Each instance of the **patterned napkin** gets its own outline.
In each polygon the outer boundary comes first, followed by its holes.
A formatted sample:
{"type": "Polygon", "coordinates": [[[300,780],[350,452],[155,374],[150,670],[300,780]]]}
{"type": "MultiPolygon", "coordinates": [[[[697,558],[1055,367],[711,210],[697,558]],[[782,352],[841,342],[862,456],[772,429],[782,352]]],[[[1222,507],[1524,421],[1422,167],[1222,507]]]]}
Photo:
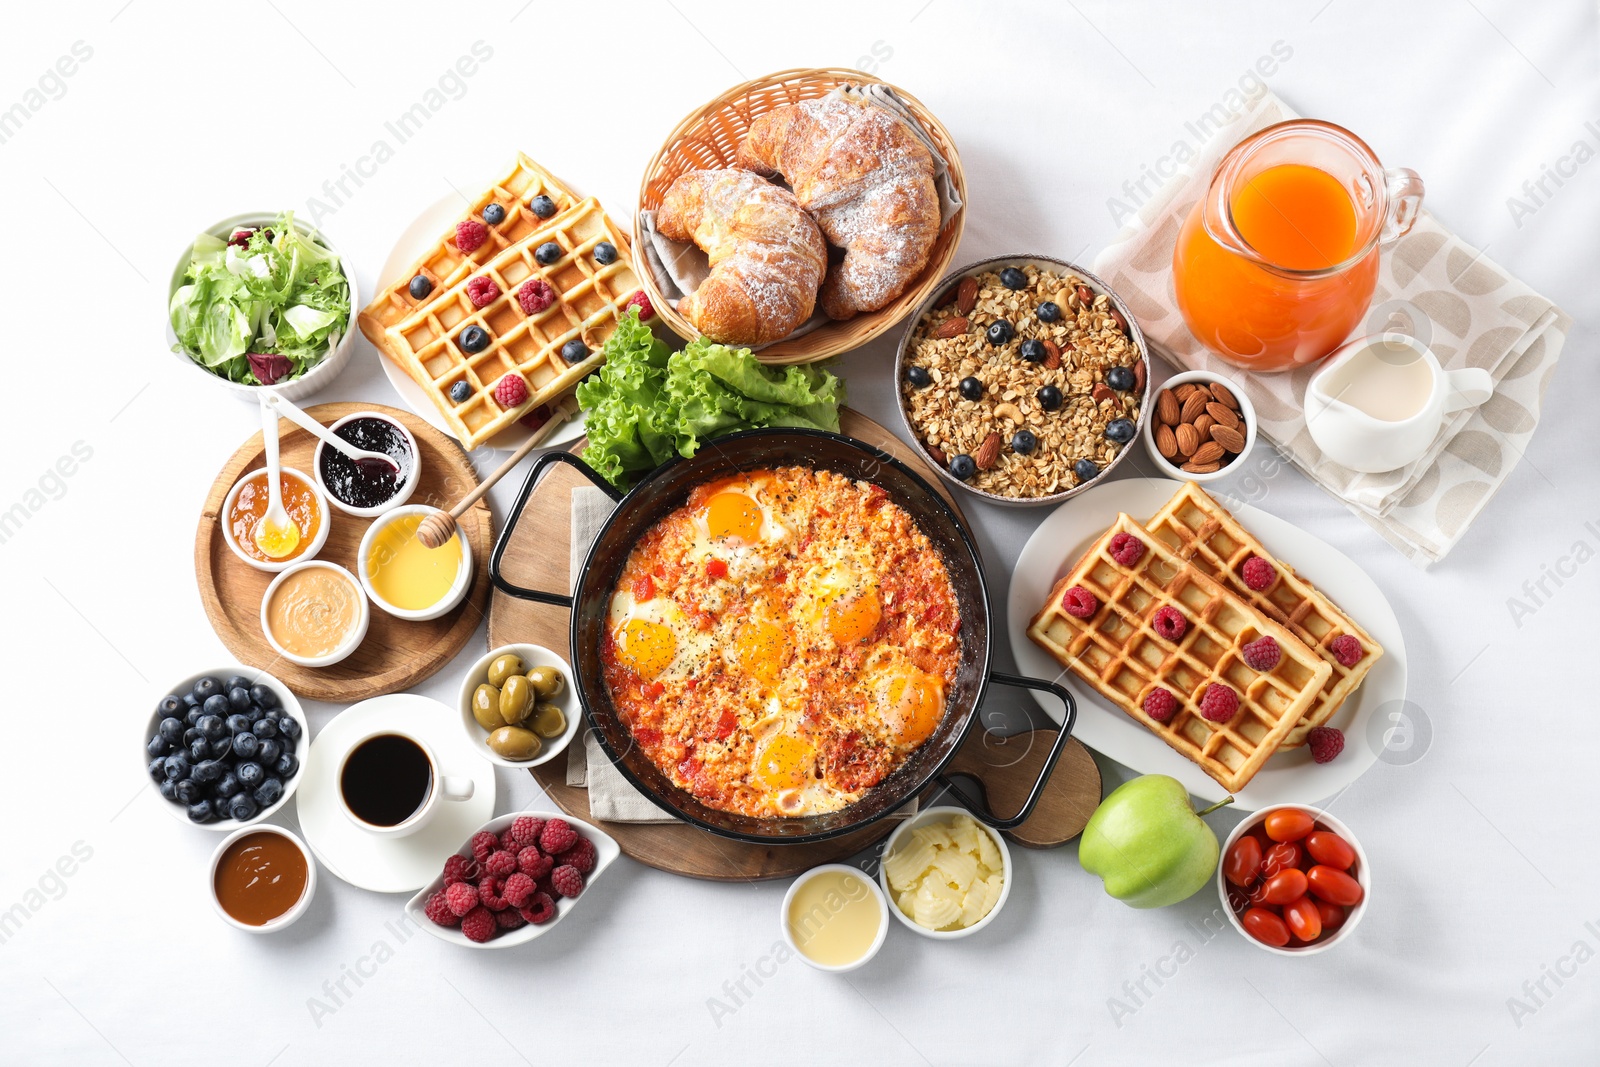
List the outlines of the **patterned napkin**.
{"type": "Polygon", "coordinates": [[[1171,259],[1180,225],[1207,189],[1220,158],[1244,137],[1296,114],[1268,91],[1207,143],[1187,171],[1171,179],[1097,258],[1094,270],[1132,307],[1152,348],[1168,362],[1185,369],[1205,369],[1223,373],[1243,387],[1258,413],[1260,435],[1311,479],[1342,502],[1421,568],[1444,558],[1516,466],[1538,424],[1541,403],[1573,320],[1443,227],[1424,210],[1408,235],[1383,252],[1373,310],[1357,333],[1370,334],[1397,327],[1428,343],[1445,370],[1471,366],[1487,369],[1495,381],[1495,394],[1483,405],[1449,415],[1428,452],[1401,470],[1379,474],[1357,473],[1324,457],[1309,435],[1303,413],[1304,390],[1317,365],[1279,374],[1247,375],[1208,352],[1186,328],[1173,296],[1171,259]]]}

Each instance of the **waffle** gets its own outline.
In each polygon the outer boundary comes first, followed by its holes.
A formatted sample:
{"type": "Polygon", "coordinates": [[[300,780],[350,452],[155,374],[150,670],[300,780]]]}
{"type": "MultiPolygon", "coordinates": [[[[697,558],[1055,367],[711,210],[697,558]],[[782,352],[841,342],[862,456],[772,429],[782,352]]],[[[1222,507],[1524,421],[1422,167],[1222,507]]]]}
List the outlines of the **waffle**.
{"type": "Polygon", "coordinates": [[[422,303],[462,281],[474,270],[542,226],[544,221],[528,208],[528,203],[538,195],[546,195],[555,203],[558,214],[579,202],[579,196],[520,152],[509,171],[468,205],[460,218],[481,218],[483,209],[491,202],[499,203],[507,213],[500,224],[489,227],[489,239],[471,253],[463,253],[455,246],[455,224],[395,282],[385,289],[358,315],[358,325],[371,344],[386,352],[384,332],[411,314],[422,303]],[[417,274],[422,274],[434,284],[429,296],[420,301],[410,297],[408,285],[417,274]]]}
{"type": "Polygon", "coordinates": [[[1244,788],[1316,699],[1331,668],[1289,632],[1180,559],[1124,513],[1057,584],[1028,629],[1029,637],[1109,700],[1197,764],[1231,793],[1244,788]],[[1208,684],[1227,684],[1240,696],[1237,713],[1225,724],[1202,718],[1198,703],[1208,684]],[[1243,662],[1240,649],[1263,634],[1273,636],[1282,648],[1282,659],[1271,672],[1257,672],[1243,662]],[[1150,619],[1161,606],[1174,606],[1189,622],[1187,630],[1175,645],[1155,635],[1150,619]],[[1165,724],[1149,717],[1141,706],[1145,695],[1155,687],[1166,688],[1177,700],[1177,709],[1165,724]],[[1128,533],[1147,545],[1147,550],[1131,568],[1114,561],[1108,546],[1117,533],[1128,533]],[[1066,613],[1062,597],[1077,585],[1096,595],[1101,607],[1087,620],[1066,613]]]}
{"type": "Polygon", "coordinates": [[[1226,509],[1193,482],[1187,482],[1145,525],[1149,532],[1170,546],[1174,552],[1271,619],[1283,625],[1330,664],[1331,673],[1313,705],[1284,741],[1284,748],[1303,745],[1310,730],[1327,722],[1383,654],[1383,648],[1359,625],[1287,565],[1274,558],[1226,509]],[[1279,576],[1265,591],[1252,590],[1239,575],[1244,562],[1256,554],[1269,561],[1279,576]],[[1341,634],[1354,634],[1368,651],[1353,667],[1344,667],[1327,646],[1341,634]]]}
{"type": "Polygon", "coordinates": [[[462,445],[471,450],[506,429],[533,408],[560,396],[603,362],[601,347],[634,295],[640,291],[626,235],[611,222],[595,199],[588,198],[557,214],[448,289],[435,292],[430,299],[384,331],[383,349],[425,389],[462,445]],[[517,302],[516,289],[533,276],[545,279],[559,297],[547,308],[529,317],[517,302]],[[494,385],[506,374],[521,374],[530,391],[522,405],[504,408],[493,397],[494,385]],[[485,308],[476,308],[466,293],[468,283],[477,276],[492,277],[501,294],[485,308]],[[478,353],[466,354],[458,345],[459,334],[472,324],[482,326],[489,335],[489,344],[478,353]],[[565,254],[551,265],[538,264],[534,252],[541,244],[557,242],[565,254]],[[589,349],[586,358],[570,363],[561,357],[562,346],[577,338],[589,349]],[[592,249],[603,240],[617,248],[617,258],[607,266],[597,263],[592,249]],[[471,392],[461,403],[450,399],[450,389],[465,380],[471,392]]]}

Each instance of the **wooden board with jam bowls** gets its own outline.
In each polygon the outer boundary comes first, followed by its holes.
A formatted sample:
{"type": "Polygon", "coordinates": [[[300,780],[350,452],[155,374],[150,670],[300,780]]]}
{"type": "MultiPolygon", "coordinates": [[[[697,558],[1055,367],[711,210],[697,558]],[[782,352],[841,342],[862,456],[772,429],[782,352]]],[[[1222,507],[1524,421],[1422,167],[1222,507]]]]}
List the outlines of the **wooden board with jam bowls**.
{"type": "MultiPolygon", "coordinates": [[[[489,583],[485,564],[494,529],[487,503],[480,500],[460,517],[458,525],[471,558],[473,573],[466,599],[443,616],[427,621],[401,620],[381,610],[371,610],[369,633],[348,659],[328,667],[310,668],[288,663],[271,648],[262,629],[261,600],[273,575],[246,565],[227,545],[220,516],[229,491],[242,475],[263,466],[262,437],[258,432],[243,444],[223,466],[200,514],[195,541],[195,565],[202,601],[211,624],[226,647],[243,663],[270,669],[297,695],[318,700],[350,702],[407,689],[436,673],[466,645],[487,607],[489,583]]],[[[410,502],[448,507],[479,482],[475,471],[460,447],[411,413],[372,404],[332,403],[308,409],[325,426],[357,411],[376,412],[405,426],[419,446],[420,476],[410,502]]],[[[315,558],[342,566],[353,575],[361,575],[360,543],[374,521],[330,509],[321,520],[332,525],[326,542],[315,558]]],[[[309,433],[284,422],[280,439],[282,464],[312,473],[316,441],[309,433]]]]}
{"type": "MultiPolygon", "coordinates": [[[[717,837],[687,823],[603,823],[625,854],[661,870],[707,880],[742,881],[792,877],[819,864],[842,860],[878,843],[898,824],[890,817],[841,836],[804,844],[758,844],[717,837]]],[[[590,483],[568,466],[558,464],[537,485],[506,551],[509,578],[530,587],[569,589],[570,490],[590,483]]],[[[1031,817],[1005,835],[1023,847],[1054,847],[1076,835],[1100,800],[1100,775],[1092,757],[1076,740],[1069,739],[1031,817]]],[[[1027,733],[1008,740],[974,729],[948,766],[951,777],[976,783],[991,806],[1004,812],[1018,809],[1055,739],[1053,731],[1043,731],[1023,753],[1027,733]]],[[[532,642],[555,648],[568,647],[570,611],[532,602],[494,591],[491,596],[488,639],[490,647],[517,642],[532,642]]],[[[903,461],[922,475],[965,525],[950,490],[932,477],[925,460],[876,422],[848,408],[841,410],[841,430],[903,461]]],[[[566,785],[567,759],[557,759],[530,770],[550,799],[569,816],[593,821],[587,789],[566,785]]]]}

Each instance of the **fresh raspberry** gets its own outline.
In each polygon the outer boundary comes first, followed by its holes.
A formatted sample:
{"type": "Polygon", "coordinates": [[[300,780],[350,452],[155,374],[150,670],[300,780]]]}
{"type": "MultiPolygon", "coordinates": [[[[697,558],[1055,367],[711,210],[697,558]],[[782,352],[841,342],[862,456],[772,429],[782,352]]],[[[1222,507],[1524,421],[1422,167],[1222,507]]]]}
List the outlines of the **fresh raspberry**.
{"type": "Polygon", "coordinates": [[[1265,672],[1271,671],[1281,660],[1282,650],[1278,642],[1271,636],[1263,636],[1245,645],[1241,650],[1243,661],[1255,671],[1265,672]]]}
{"type": "Polygon", "coordinates": [[[1224,723],[1232,719],[1238,710],[1239,698],[1235,690],[1224,684],[1214,683],[1207,686],[1201,699],[1200,706],[1203,717],[1210,721],[1224,723]]]}
{"type": "Polygon", "coordinates": [[[580,895],[584,887],[584,877],[575,867],[564,864],[553,869],[551,876],[551,883],[564,897],[575,898],[580,895]]]}
{"type": "Polygon", "coordinates": [[[1176,709],[1176,700],[1171,692],[1163,688],[1154,688],[1146,696],[1142,705],[1143,709],[1148,716],[1158,722],[1169,722],[1176,709]]]}
{"type": "Polygon", "coordinates": [[[540,429],[549,421],[553,413],[548,404],[542,404],[532,409],[517,421],[532,432],[540,429]]]}
{"type": "Polygon", "coordinates": [[[501,290],[493,278],[482,274],[467,281],[466,292],[474,307],[481,309],[494,302],[501,295],[501,290]]]}
{"type": "Polygon", "coordinates": [[[518,844],[509,827],[499,835],[499,850],[511,852],[514,857],[520,846],[518,844]]]}
{"type": "Polygon", "coordinates": [[[1126,567],[1130,567],[1137,563],[1145,553],[1146,545],[1136,537],[1125,532],[1119,532],[1113,536],[1109,544],[1109,550],[1112,557],[1116,562],[1126,567]]]}
{"type": "Polygon", "coordinates": [[[624,310],[629,307],[638,307],[640,321],[647,321],[654,316],[653,306],[645,291],[641,290],[634,294],[624,306],[624,310]]]}
{"type": "Polygon", "coordinates": [[[493,390],[494,399],[502,408],[511,409],[523,403],[528,398],[528,389],[525,381],[519,374],[507,374],[498,381],[493,390]]]}
{"type": "Polygon", "coordinates": [[[488,239],[489,231],[487,226],[479,220],[470,218],[457,223],[455,240],[457,248],[464,253],[469,253],[477,249],[488,239]]]}
{"type": "Polygon", "coordinates": [[[509,829],[518,851],[527,847],[536,845],[545,824],[545,819],[524,815],[516,818],[511,825],[509,829]]]}
{"type": "Polygon", "coordinates": [[[496,851],[490,855],[484,865],[484,872],[497,878],[505,878],[516,872],[518,867],[516,855],[510,851],[501,849],[496,851]]]}
{"type": "Polygon", "coordinates": [[[480,873],[478,861],[470,857],[466,857],[456,854],[447,858],[443,870],[443,879],[446,886],[457,883],[467,881],[475,882],[480,873]]]}
{"type": "Polygon", "coordinates": [[[1330,762],[1342,752],[1345,744],[1345,739],[1341,730],[1332,727],[1318,726],[1309,731],[1307,735],[1307,743],[1315,762],[1319,764],[1330,762]]]}
{"type": "Polygon", "coordinates": [[[556,916],[556,907],[553,899],[549,894],[542,892],[536,892],[526,905],[517,910],[528,923],[535,925],[543,924],[556,916]]]}
{"type": "Polygon", "coordinates": [[[1152,619],[1152,626],[1156,633],[1167,641],[1176,642],[1187,632],[1188,622],[1181,613],[1171,606],[1163,606],[1157,610],[1152,619]]]}
{"type": "Polygon", "coordinates": [[[597,861],[597,852],[593,843],[580,835],[576,844],[562,857],[565,863],[576,868],[581,874],[588,875],[593,871],[597,861]]]}
{"type": "Polygon", "coordinates": [[[1089,591],[1081,586],[1075,586],[1065,592],[1063,599],[1063,608],[1069,615],[1085,620],[1095,614],[1100,605],[1098,599],[1089,591]]]}
{"type": "Polygon", "coordinates": [[[536,890],[535,879],[526,874],[518,872],[506,879],[503,894],[505,900],[510,907],[517,908],[524,906],[536,890]]]}
{"type": "Polygon", "coordinates": [[[502,910],[509,905],[503,894],[503,888],[505,880],[497,878],[491,875],[486,875],[478,882],[477,891],[480,902],[492,911],[502,910]]]}
{"type": "Polygon", "coordinates": [[[499,928],[492,912],[487,908],[480,906],[474,908],[462,918],[461,925],[462,932],[469,940],[480,943],[489,941],[495,936],[499,928]]]}
{"type": "Polygon", "coordinates": [[[539,850],[537,846],[531,845],[518,853],[518,864],[519,870],[536,880],[547,876],[553,868],[553,859],[539,850]]]}
{"type": "Polygon", "coordinates": [[[425,906],[425,913],[428,919],[441,927],[454,927],[460,924],[460,917],[453,912],[447,903],[445,890],[440,890],[431,896],[425,906]]]}
{"type": "Polygon", "coordinates": [[[446,903],[453,914],[459,917],[464,916],[479,904],[479,890],[470,883],[460,882],[448,886],[444,891],[446,903]]]}
{"type": "Polygon", "coordinates": [[[1251,589],[1257,591],[1262,591],[1271,586],[1277,574],[1271,563],[1256,554],[1245,561],[1241,569],[1241,575],[1246,585],[1251,589]]]}
{"type": "Polygon", "coordinates": [[[575,830],[562,818],[550,819],[541,831],[539,844],[541,849],[548,855],[554,856],[569,850],[579,838],[575,830]]]}
{"type": "Polygon", "coordinates": [[[516,292],[518,303],[525,314],[533,315],[545,310],[554,304],[558,297],[557,290],[542,278],[533,278],[524,283],[516,292]]]}
{"type": "Polygon", "coordinates": [[[507,909],[493,913],[498,927],[502,930],[512,930],[527,925],[527,920],[522,914],[520,909],[507,907],[507,909]]]}
{"type": "Polygon", "coordinates": [[[494,834],[486,831],[481,831],[473,835],[470,842],[470,849],[475,859],[481,864],[486,860],[490,853],[498,847],[498,840],[494,834]]]}
{"type": "Polygon", "coordinates": [[[1351,634],[1343,634],[1333,640],[1329,646],[1330,651],[1334,654],[1340,664],[1346,667],[1352,667],[1364,657],[1366,651],[1359,639],[1351,634]]]}

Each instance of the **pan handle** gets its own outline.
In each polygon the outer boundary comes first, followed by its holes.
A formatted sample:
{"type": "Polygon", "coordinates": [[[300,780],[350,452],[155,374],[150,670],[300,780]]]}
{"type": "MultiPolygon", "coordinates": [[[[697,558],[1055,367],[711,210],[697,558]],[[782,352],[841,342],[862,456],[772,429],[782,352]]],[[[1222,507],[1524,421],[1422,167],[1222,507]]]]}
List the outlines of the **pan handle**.
{"type": "Polygon", "coordinates": [[[572,596],[525,588],[512,583],[504,577],[501,566],[504,553],[533,490],[546,468],[558,463],[570,465],[615,501],[622,500],[622,495],[579,458],[565,451],[548,451],[538,457],[529,471],[491,553],[488,569],[493,585],[502,592],[518,598],[570,609],[572,605],[572,596]]]}
{"type": "MultiPolygon", "coordinates": [[[[1010,830],[1020,825],[1031,815],[1075,726],[1076,708],[1074,699],[1069,691],[1057,683],[1011,675],[999,672],[990,672],[989,681],[999,684],[1050,693],[1063,703],[1064,714],[1057,736],[1043,766],[1026,799],[1018,811],[1011,816],[1002,818],[988,809],[986,799],[971,798],[955,788],[950,778],[942,773],[936,778],[956,799],[986,823],[998,830],[1010,830]]],[[[980,720],[977,727],[983,728],[980,720]]]]}

